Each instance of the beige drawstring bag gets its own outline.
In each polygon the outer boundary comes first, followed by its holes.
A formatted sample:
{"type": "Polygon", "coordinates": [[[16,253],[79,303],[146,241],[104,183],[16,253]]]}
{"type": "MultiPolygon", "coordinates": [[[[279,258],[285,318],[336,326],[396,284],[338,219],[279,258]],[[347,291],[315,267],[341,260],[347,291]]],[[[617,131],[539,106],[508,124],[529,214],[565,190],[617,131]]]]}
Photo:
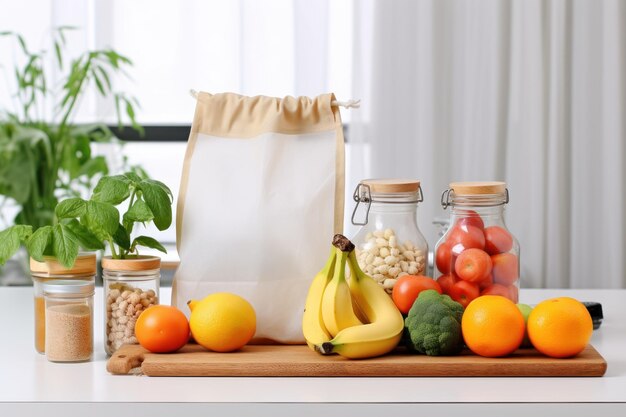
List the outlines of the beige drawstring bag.
{"type": "Polygon", "coordinates": [[[304,343],[301,327],[302,313],[308,288],[314,276],[322,267],[329,253],[332,236],[343,229],[344,187],[344,141],[339,109],[331,104],[335,97],[329,93],[312,99],[305,97],[294,98],[246,97],[230,93],[218,94],[199,93],[184,163],[177,213],[177,246],[181,262],[173,281],[172,304],[189,314],[186,304],[189,299],[200,299],[214,292],[231,292],[246,298],[253,306],[257,315],[255,342],[304,343]]]}

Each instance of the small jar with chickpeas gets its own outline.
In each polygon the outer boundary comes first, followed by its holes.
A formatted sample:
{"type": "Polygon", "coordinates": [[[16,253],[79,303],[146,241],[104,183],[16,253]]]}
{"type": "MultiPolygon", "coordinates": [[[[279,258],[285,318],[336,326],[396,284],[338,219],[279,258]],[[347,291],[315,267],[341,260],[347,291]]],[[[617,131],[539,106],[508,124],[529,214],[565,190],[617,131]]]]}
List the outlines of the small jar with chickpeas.
{"type": "Polygon", "coordinates": [[[355,244],[357,259],[362,270],[377,281],[390,295],[398,279],[405,275],[426,275],[428,263],[428,244],[418,226],[417,219],[417,208],[423,197],[420,181],[405,179],[369,179],[360,181],[354,193],[356,205],[352,217],[352,224],[362,226],[352,240],[355,244]]]}
{"type": "Polygon", "coordinates": [[[105,314],[105,322],[104,326],[105,332],[105,350],[108,355],[112,355],[116,351],[124,344],[138,344],[135,332],[135,324],[141,313],[151,306],[159,303],[160,274],[160,258],[149,256],[139,256],[131,259],[114,259],[107,257],[102,259],[105,314]]]}

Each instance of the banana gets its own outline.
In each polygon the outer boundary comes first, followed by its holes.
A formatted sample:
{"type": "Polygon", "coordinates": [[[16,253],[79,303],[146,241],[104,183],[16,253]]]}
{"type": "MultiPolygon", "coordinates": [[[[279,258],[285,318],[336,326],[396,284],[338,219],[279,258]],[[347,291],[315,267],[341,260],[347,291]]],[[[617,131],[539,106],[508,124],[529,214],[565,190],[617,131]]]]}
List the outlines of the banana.
{"type": "MultiPolygon", "coordinates": [[[[332,340],[317,345],[316,350],[323,354],[337,353],[344,357],[356,359],[383,355],[394,349],[400,341],[404,326],[404,322],[401,314],[389,296],[382,287],[360,269],[353,250],[350,250],[348,260],[351,272],[349,287],[351,294],[369,321],[369,324],[351,327],[345,329],[336,334],[332,340]]],[[[348,239],[343,242],[338,242],[336,246],[345,248],[352,246],[348,239]]]]}
{"type": "Polygon", "coordinates": [[[307,343],[311,349],[315,350],[315,345],[331,340],[331,336],[325,326],[322,318],[321,307],[322,297],[326,286],[328,282],[333,276],[336,258],[336,252],[333,246],[330,255],[323,269],[316,274],[309,288],[305,304],[302,325],[303,334],[307,343]]]}
{"type": "Polygon", "coordinates": [[[336,254],[336,260],[334,274],[332,278],[326,286],[322,299],[322,317],[325,327],[333,338],[341,331],[348,328],[362,324],[353,311],[350,290],[345,275],[345,270],[348,253],[335,248],[336,254]]]}

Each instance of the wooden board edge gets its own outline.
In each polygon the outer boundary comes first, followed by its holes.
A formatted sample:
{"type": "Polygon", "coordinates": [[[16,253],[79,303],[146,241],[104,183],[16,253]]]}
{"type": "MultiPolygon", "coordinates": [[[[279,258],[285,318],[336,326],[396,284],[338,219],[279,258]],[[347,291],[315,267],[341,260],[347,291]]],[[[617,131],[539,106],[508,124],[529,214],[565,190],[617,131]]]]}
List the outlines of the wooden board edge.
{"type": "MultiPolygon", "coordinates": [[[[323,364],[315,363],[315,376],[311,372],[310,368],[299,363],[287,364],[274,364],[268,367],[267,363],[250,363],[244,368],[236,364],[228,363],[216,364],[210,369],[199,367],[195,364],[177,364],[177,371],[172,371],[169,364],[144,361],[146,350],[137,345],[127,345],[115,353],[107,363],[107,370],[114,375],[126,375],[139,366],[144,375],[156,377],[162,376],[205,377],[550,377],[603,377],[608,369],[608,363],[592,345],[588,345],[584,353],[584,362],[579,360],[572,370],[572,363],[565,359],[563,363],[553,362],[506,364],[507,366],[492,365],[487,367],[483,364],[475,363],[440,363],[429,366],[408,366],[405,370],[394,368],[390,371],[385,363],[370,362],[367,367],[355,370],[350,364],[355,362],[330,361],[323,364]]],[[[570,359],[575,363],[576,359],[570,359]]]]}
{"type": "Polygon", "coordinates": [[[139,346],[135,349],[127,348],[116,351],[107,361],[106,370],[113,375],[128,375],[132,370],[141,366],[145,358],[145,350],[139,346]]]}

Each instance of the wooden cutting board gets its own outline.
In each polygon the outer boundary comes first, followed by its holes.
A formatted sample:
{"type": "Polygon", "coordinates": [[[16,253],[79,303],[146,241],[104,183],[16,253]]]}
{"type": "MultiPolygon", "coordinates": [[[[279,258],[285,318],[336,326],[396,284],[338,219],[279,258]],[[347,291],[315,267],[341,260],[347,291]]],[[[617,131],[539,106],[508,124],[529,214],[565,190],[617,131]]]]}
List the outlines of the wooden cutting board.
{"type": "Polygon", "coordinates": [[[551,376],[602,376],[606,372],[607,364],[603,357],[590,345],[578,356],[568,359],[555,359],[544,356],[533,349],[521,349],[507,358],[486,358],[475,355],[468,351],[458,356],[446,357],[432,357],[399,351],[382,357],[362,360],[349,360],[336,355],[323,356],[312,351],[305,345],[266,345],[246,346],[237,352],[221,353],[210,352],[195,344],[188,344],[176,353],[166,354],[153,354],[138,345],[124,345],[108,360],[107,369],[112,374],[126,375],[133,370],[149,376],[232,376],[322,377],[337,376],[341,377],[420,376],[457,376],[551,376]]]}

